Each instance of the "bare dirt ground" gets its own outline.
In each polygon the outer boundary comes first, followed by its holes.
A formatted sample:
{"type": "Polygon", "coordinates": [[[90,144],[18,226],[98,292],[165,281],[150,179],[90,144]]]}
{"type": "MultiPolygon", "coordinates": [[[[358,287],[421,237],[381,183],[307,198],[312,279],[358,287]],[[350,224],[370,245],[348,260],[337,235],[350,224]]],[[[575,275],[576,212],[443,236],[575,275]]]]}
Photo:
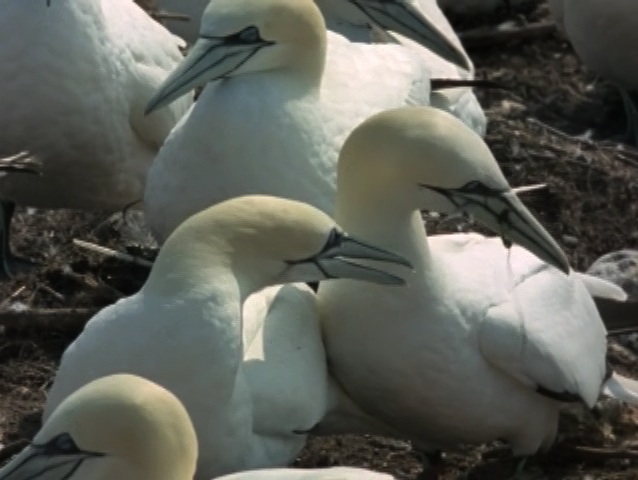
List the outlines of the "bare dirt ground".
{"type": "MultiPolygon", "coordinates": [[[[575,269],[586,269],[599,255],[616,249],[638,247],[638,180],[637,155],[618,148],[614,142],[623,134],[624,122],[620,98],[609,85],[585,70],[561,36],[552,31],[520,41],[512,39],[470,50],[480,75],[507,85],[511,90],[478,93],[490,120],[487,141],[512,185],[546,182],[550,188],[543,194],[531,199],[536,212],[566,250],[575,269]],[[592,129],[595,141],[575,137],[592,129]]],[[[71,238],[80,238],[123,249],[126,241],[110,223],[103,223],[107,215],[21,210],[13,226],[13,239],[16,250],[45,264],[41,271],[0,284],[0,444],[4,446],[30,438],[39,427],[40,410],[62,351],[79,332],[82,323],[91,312],[137,290],[146,276],[145,268],[87,253],[71,244],[71,238]]],[[[606,404],[592,412],[571,407],[562,418],[558,447],[548,454],[531,459],[522,478],[621,480],[638,478],[638,465],[637,440],[638,410],[606,404]],[[590,447],[576,452],[570,446],[590,447]]],[[[419,455],[404,441],[365,436],[313,438],[298,460],[298,466],[357,465],[388,472],[403,480],[423,478],[419,455]]],[[[500,444],[465,447],[446,456],[447,468],[441,478],[504,479],[514,474],[516,462],[500,444]]],[[[461,22],[462,29],[493,24],[512,18],[521,23],[549,20],[545,4],[511,15],[502,12],[490,18],[461,22]]],[[[637,358],[619,348],[612,348],[612,363],[621,371],[638,379],[637,358]]],[[[441,231],[433,221],[427,224],[430,233],[441,231]]]]}

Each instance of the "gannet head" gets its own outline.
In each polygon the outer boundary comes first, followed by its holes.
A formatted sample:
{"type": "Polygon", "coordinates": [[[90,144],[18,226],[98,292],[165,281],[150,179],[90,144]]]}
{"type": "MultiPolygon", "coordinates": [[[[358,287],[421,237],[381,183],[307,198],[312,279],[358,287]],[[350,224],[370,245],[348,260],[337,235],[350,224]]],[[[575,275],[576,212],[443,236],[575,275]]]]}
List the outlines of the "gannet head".
{"type": "Polygon", "coordinates": [[[405,107],[380,113],[367,120],[353,131],[342,148],[338,169],[338,193],[337,208],[349,196],[365,197],[372,201],[397,203],[398,208],[431,210],[443,213],[462,213],[472,216],[501,236],[507,246],[514,242],[524,247],[545,261],[566,272],[570,270],[565,254],[551,236],[521,202],[509,186],[488,147],[480,137],[456,118],[446,112],[430,107],[405,107]]]}
{"type": "Polygon", "coordinates": [[[420,44],[442,58],[466,70],[471,70],[472,67],[466,54],[450,41],[446,34],[440,30],[435,21],[420,6],[418,0],[316,0],[323,13],[328,17],[355,25],[367,25],[371,23],[385,30],[400,34],[420,44]]]}
{"type": "Polygon", "coordinates": [[[147,106],[147,113],[164,106],[194,88],[215,80],[264,71],[285,70],[315,85],[320,83],[325,58],[326,40],[326,30],[324,20],[317,6],[310,0],[211,0],[202,17],[199,38],[183,61],[160,87],[147,106]]]}
{"type": "Polygon", "coordinates": [[[96,480],[119,479],[189,480],[193,478],[197,457],[197,442],[195,432],[186,410],[174,395],[159,385],[137,376],[126,374],[119,374],[98,379],[82,387],[62,402],[28,446],[0,471],[0,480],[96,480]]]}
{"type": "Polygon", "coordinates": [[[181,283],[183,277],[203,269],[220,267],[232,271],[244,293],[249,294],[266,286],[291,282],[312,282],[335,278],[349,278],[384,284],[404,284],[402,279],[378,269],[356,263],[360,259],[381,261],[410,267],[410,263],[404,258],[348,235],[329,217],[317,209],[301,202],[266,196],[246,196],[232,199],[209,208],[191,217],[178,227],[167,240],[161,250],[145,287],[156,290],[174,279],[181,283]]]}

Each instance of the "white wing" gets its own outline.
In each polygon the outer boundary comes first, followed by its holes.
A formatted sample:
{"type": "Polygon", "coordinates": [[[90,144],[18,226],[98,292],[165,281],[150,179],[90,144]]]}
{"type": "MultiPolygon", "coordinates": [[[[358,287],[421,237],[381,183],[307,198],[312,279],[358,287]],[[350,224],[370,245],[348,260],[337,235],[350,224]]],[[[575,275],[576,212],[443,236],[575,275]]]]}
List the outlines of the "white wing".
{"type": "Polygon", "coordinates": [[[154,150],[158,149],[177,122],[186,112],[192,103],[192,99],[189,95],[185,96],[166,107],[147,116],[144,112],[147,102],[168,75],[184,59],[179,47],[185,47],[185,42],[171,33],[151,18],[131,0],[102,0],[101,4],[110,34],[114,41],[118,43],[124,68],[129,69],[130,125],[144,143],[154,150]]]}
{"type": "Polygon", "coordinates": [[[490,363],[528,387],[558,398],[580,397],[588,406],[593,406],[599,395],[606,373],[606,332],[590,295],[578,276],[573,274],[567,276],[556,269],[548,266],[520,248],[516,248],[512,255],[528,255],[532,261],[527,262],[523,271],[517,271],[512,282],[513,287],[505,299],[489,308],[479,330],[480,351],[490,363]]]}

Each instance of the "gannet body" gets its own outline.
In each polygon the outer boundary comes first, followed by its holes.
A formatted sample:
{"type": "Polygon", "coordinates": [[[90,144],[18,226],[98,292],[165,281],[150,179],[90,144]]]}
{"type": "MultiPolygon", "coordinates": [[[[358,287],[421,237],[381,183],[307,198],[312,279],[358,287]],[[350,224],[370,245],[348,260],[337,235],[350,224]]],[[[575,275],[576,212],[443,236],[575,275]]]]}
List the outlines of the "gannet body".
{"type": "MultiPolygon", "coordinates": [[[[0,204],[5,222],[9,224],[15,203],[37,207],[116,211],[142,198],[147,170],[164,139],[192,102],[188,95],[161,112],[145,117],[144,106],[154,91],[182,58],[179,47],[183,42],[154,21],[131,0],[52,0],[28,2],[4,2],[0,19],[0,63],[4,66],[0,82],[0,157],[27,150],[41,162],[41,175],[12,175],[0,179],[0,204]]],[[[3,236],[2,272],[9,276],[21,263],[8,249],[8,234],[3,236]]]]}
{"type": "Polygon", "coordinates": [[[581,400],[591,407],[611,385],[624,392],[616,396],[636,402],[638,395],[622,387],[628,382],[606,369],[606,332],[582,278],[571,271],[560,248],[514,195],[484,142],[450,115],[429,107],[398,109],[375,116],[354,131],[341,150],[335,218],[349,230],[403,254],[417,267],[408,285],[389,291],[342,281],[320,286],[319,292],[324,337],[332,372],[347,394],[364,411],[412,439],[418,447],[431,451],[468,442],[483,442],[500,438],[508,441],[516,455],[527,455],[549,446],[555,438],[560,401],[581,400]],[[422,208],[447,213],[463,211],[502,235],[503,240],[474,234],[443,235],[427,238],[418,209],[422,208]],[[502,243],[522,245],[506,249],[502,243]]]}
{"type": "Polygon", "coordinates": [[[638,4],[630,0],[615,0],[603,2],[592,0],[550,0],[549,5],[558,27],[567,37],[579,57],[588,68],[615,84],[619,89],[622,96],[628,120],[627,135],[632,143],[638,142],[638,119],[636,93],[638,89],[638,61],[636,57],[636,46],[638,42],[638,4]]]}
{"type": "MultiPolygon", "coordinates": [[[[198,448],[196,435],[186,409],[172,393],[153,382],[138,376],[127,374],[115,374],[96,379],[75,391],[59,405],[28,447],[0,471],[0,480],[37,479],[45,477],[50,480],[98,480],[108,478],[127,480],[192,480],[195,470],[198,448]]],[[[217,480],[392,480],[391,476],[362,469],[345,467],[335,467],[321,470],[275,469],[246,472],[220,477],[217,480]]]]}
{"type": "Polygon", "coordinates": [[[23,176],[0,180],[0,197],[20,204],[46,208],[65,208],[117,210],[141,198],[147,169],[165,138],[191,103],[187,95],[167,109],[147,117],[143,113],[145,104],[167,75],[183,58],[178,48],[183,42],[151,19],[131,0],[77,0],[72,2],[51,0],[50,6],[45,2],[6,2],[0,17],[0,31],[5,32],[0,47],[0,63],[4,64],[0,88],[0,111],[8,113],[0,116],[0,156],[26,150],[40,159],[43,165],[42,176],[23,176]]]}
{"type": "Polygon", "coordinates": [[[196,479],[205,479],[246,469],[288,465],[303,446],[307,432],[322,418],[328,405],[328,376],[313,293],[304,286],[290,286],[245,300],[253,293],[270,285],[299,281],[314,281],[345,276],[386,283],[402,283],[397,277],[350,263],[348,258],[374,258],[378,260],[405,263],[402,259],[346,236],[324,213],[298,202],[261,196],[252,196],[231,200],[206,210],[185,221],[164,244],[142,291],[98,312],[64,354],[44,410],[45,421],[68,395],[89,381],[108,374],[126,372],[143,376],[171,390],[185,406],[197,431],[200,452],[196,479]]]}
{"type": "Polygon", "coordinates": [[[638,42],[638,5],[630,0],[615,0],[603,2],[592,0],[550,0],[549,4],[560,30],[566,34],[578,55],[586,65],[594,71],[629,90],[638,90],[638,62],[635,55],[638,42]]]}
{"type": "Polygon", "coordinates": [[[328,212],[332,209],[337,153],[348,132],[371,114],[396,105],[428,104],[430,95],[429,72],[412,51],[399,45],[369,45],[352,43],[337,34],[326,32],[323,19],[315,4],[309,0],[294,2],[279,0],[232,2],[228,0],[212,0],[204,14],[200,40],[194,45],[185,61],[171,76],[149,104],[149,111],[159,108],[196,85],[223,78],[206,86],[198,101],[172,132],[150,169],[145,194],[145,208],[148,224],[161,242],[184,218],[212,204],[237,195],[257,192],[298,199],[328,212]],[[361,83],[360,78],[374,78],[373,82],[361,83]]]}
{"type": "MultiPolygon", "coordinates": [[[[456,34],[435,0],[395,0],[385,3],[386,7],[379,8],[379,3],[365,0],[355,6],[350,2],[342,0],[315,0],[322,13],[328,29],[354,42],[369,44],[399,43],[411,49],[419,59],[413,59],[427,65],[433,78],[458,79],[470,79],[474,77],[474,67],[456,34]],[[433,37],[426,34],[423,24],[428,24],[441,33],[458,53],[456,57],[465,66],[461,67],[443,58],[438,52],[442,52],[428,43],[433,37]],[[371,29],[371,24],[377,27],[391,32],[392,36],[381,37],[371,29]],[[379,13],[384,8],[392,9],[392,15],[383,15],[379,13]]],[[[485,133],[487,120],[481,107],[470,88],[455,88],[433,93],[431,101],[434,106],[448,110],[483,136],[485,133]]],[[[191,21],[167,20],[167,27],[193,44],[198,39],[202,14],[210,0],[158,0],[158,6],[164,10],[183,13],[189,16],[191,21]]],[[[363,87],[374,76],[370,75],[362,76],[360,80],[363,87]]],[[[331,40],[329,36],[328,51],[330,58],[331,40]]],[[[367,54],[372,55],[375,50],[369,50],[367,54]]]]}

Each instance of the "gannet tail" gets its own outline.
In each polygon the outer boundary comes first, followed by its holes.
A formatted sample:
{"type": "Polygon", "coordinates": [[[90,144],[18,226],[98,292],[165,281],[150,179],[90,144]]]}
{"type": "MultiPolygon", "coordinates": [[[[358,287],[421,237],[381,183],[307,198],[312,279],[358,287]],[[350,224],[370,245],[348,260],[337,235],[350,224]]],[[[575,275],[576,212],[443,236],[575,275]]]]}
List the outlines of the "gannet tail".
{"type": "Polygon", "coordinates": [[[610,300],[623,301],[627,301],[627,293],[622,288],[615,284],[606,280],[584,273],[578,272],[574,272],[580,279],[582,281],[592,297],[605,298],[610,300]]]}
{"type": "Polygon", "coordinates": [[[603,384],[602,393],[607,396],[611,397],[629,404],[638,406],[638,381],[622,376],[614,372],[611,377],[603,384]]]}

